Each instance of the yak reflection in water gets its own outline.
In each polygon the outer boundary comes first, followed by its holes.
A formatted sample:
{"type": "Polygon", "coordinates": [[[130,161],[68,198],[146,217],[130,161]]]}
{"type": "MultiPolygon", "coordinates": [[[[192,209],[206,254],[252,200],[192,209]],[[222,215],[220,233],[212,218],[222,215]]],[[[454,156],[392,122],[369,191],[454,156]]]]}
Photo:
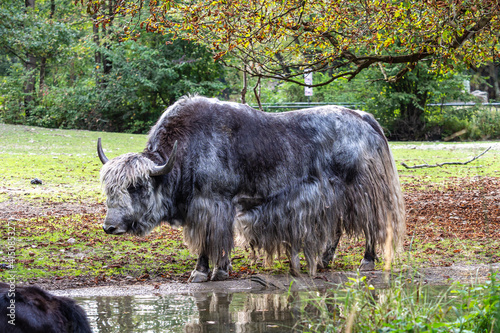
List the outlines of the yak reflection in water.
{"type": "Polygon", "coordinates": [[[297,302],[292,301],[292,297],[288,297],[282,294],[200,294],[194,296],[199,313],[198,314],[199,318],[187,324],[184,330],[188,333],[208,332],[290,332],[294,325],[299,310],[297,302]]]}
{"type": "Polygon", "coordinates": [[[282,332],[292,332],[300,310],[299,294],[273,294],[265,293],[261,294],[239,293],[199,293],[192,296],[180,295],[165,295],[106,297],[79,297],[75,298],[87,313],[93,332],[104,333],[117,332],[121,333],[170,332],[185,332],[189,333],[208,332],[267,332],[271,333],[282,332]]]}

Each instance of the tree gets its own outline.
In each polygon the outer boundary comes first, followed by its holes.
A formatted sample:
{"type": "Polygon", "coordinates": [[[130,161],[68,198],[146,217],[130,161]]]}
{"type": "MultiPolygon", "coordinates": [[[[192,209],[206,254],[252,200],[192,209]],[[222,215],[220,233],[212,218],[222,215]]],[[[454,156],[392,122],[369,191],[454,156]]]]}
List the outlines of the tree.
{"type": "MultiPolygon", "coordinates": [[[[353,80],[339,79],[329,84],[314,89],[314,95],[310,97],[310,102],[328,102],[333,104],[346,103],[357,109],[365,110],[373,114],[382,126],[389,139],[394,140],[421,140],[438,139],[463,129],[462,127],[450,132],[452,125],[463,126],[458,123],[451,124],[449,120],[456,117],[460,122],[470,117],[474,111],[462,109],[456,112],[450,109],[443,110],[442,103],[461,101],[467,102],[475,98],[464,90],[464,80],[469,79],[470,75],[463,74],[461,67],[444,74],[429,73],[429,65],[425,61],[417,64],[415,68],[406,74],[399,81],[385,81],[384,77],[395,75],[399,70],[399,65],[389,65],[370,68],[362,72],[353,80]]],[[[267,103],[294,102],[307,102],[309,97],[304,96],[303,87],[289,82],[283,82],[279,83],[275,80],[274,84],[269,82],[263,86],[263,95],[267,103]]],[[[322,82],[328,73],[315,73],[314,78],[315,82],[322,82]]]]}
{"type": "Polygon", "coordinates": [[[436,119],[444,117],[439,109],[426,106],[430,103],[440,104],[457,100],[468,101],[473,97],[464,91],[463,82],[467,77],[453,71],[443,74],[430,73],[427,62],[419,62],[412,71],[407,73],[397,81],[390,81],[380,80],[381,76],[395,75],[399,69],[397,66],[387,66],[381,71],[373,70],[367,71],[368,79],[371,83],[372,96],[367,101],[366,108],[372,112],[379,120],[386,130],[387,136],[393,140],[420,140],[439,139],[442,135],[442,128],[436,123],[436,119]]]}
{"type": "MultiPolygon", "coordinates": [[[[399,70],[393,75],[386,77],[386,81],[397,81],[423,60],[432,60],[431,71],[440,72],[452,69],[459,63],[477,67],[499,57],[500,6],[498,0],[469,0],[465,1],[417,0],[412,1],[388,0],[307,0],[277,1],[205,0],[193,1],[155,0],[120,1],[111,14],[97,16],[97,22],[105,24],[118,15],[128,16],[132,21],[139,20],[148,32],[175,33],[179,37],[196,41],[210,47],[216,59],[222,59],[228,65],[256,77],[277,78],[303,85],[302,75],[306,70],[327,71],[331,73],[324,81],[315,83],[314,86],[325,85],[339,78],[353,79],[362,71],[376,64],[400,64],[399,70]],[[148,15],[144,20],[140,14],[146,11],[148,15]],[[226,61],[225,55],[232,55],[226,61]]],[[[92,13],[99,11],[101,2],[86,0],[88,11],[92,13]]],[[[123,32],[128,36],[134,36],[136,32],[130,23],[123,32]]]]}
{"type": "MultiPolygon", "coordinates": [[[[100,48],[103,54],[113,65],[105,77],[105,84],[100,84],[87,91],[78,90],[77,96],[70,97],[75,100],[82,96],[88,96],[88,100],[84,106],[80,104],[72,109],[79,110],[91,108],[89,112],[74,112],[75,118],[83,122],[82,127],[97,130],[104,129],[114,131],[147,132],[166,108],[184,95],[197,93],[205,95],[215,95],[225,87],[218,79],[223,75],[222,65],[213,62],[210,55],[204,47],[182,40],[171,41],[167,36],[145,34],[134,41],[127,41],[111,44],[110,48],[100,48]]],[[[70,124],[73,119],[64,119],[63,121],[70,124]]],[[[60,116],[68,113],[58,112],[60,116]]]]}
{"type": "Polygon", "coordinates": [[[482,90],[488,92],[488,96],[489,100],[500,100],[500,61],[497,60],[493,62],[489,62],[485,65],[478,68],[473,68],[474,73],[473,77],[471,81],[471,90],[482,90]]]}
{"type": "MultiPolygon", "coordinates": [[[[30,0],[28,10],[24,1],[4,0],[0,5],[0,121],[49,127],[82,128],[88,129],[139,132],[146,132],[166,107],[182,96],[191,93],[215,96],[225,87],[220,79],[224,74],[222,64],[214,62],[210,53],[202,46],[181,39],[172,41],[168,35],[146,34],[136,37],[136,41],[119,39],[123,19],[116,18],[104,25],[94,26],[82,8],[64,0],[30,0]]],[[[104,0],[102,10],[108,15],[119,0],[104,0]]]]}
{"type": "MultiPolygon", "coordinates": [[[[32,54],[31,50],[28,49],[25,55],[25,59],[24,64],[26,71],[28,74],[25,84],[24,91],[25,95],[24,102],[25,111],[27,116],[29,116],[29,110],[33,101],[35,88],[35,82],[36,78],[34,73],[36,68],[36,57],[32,54]]],[[[29,15],[33,15],[35,8],[35,0],[25,0],[26,12],[29,15]]]]}
{"type": "Polygon", "coordinates": [[[17,99],[14,103],[18,104],[21,111],[27,119],[36,105],[36,86],[37,74],[39,74],[39,89],[43,89],[46,75],[47,63],[67,46],[74,36],[73,32],[66,23],[53,21],[55,9],[55,0],[26,0],[24,4],[12,0],[8,0],[0,5],[0,55],[5,54],[19,62],[23,65],[23,80],[22,99],[17,99]]]}
{"type": "Polygon", "coordinates": [[[112,44],[112,40],[115,36],[112,29],[113,22],[114,20],[113,9],[116,5],[117,0],[107,0],[102,2],[101,12],[93,13],[92,17],[94,22],[99,15],[106,15],[110,18],[106,22],[101,25],[93,24],[93,39],[96,45],[95,57],[95,66],[97,70],[96,82],[98,86],[105,88],[108,82],[108,75],[112,72],[113,63],[108,55],[112,44]]]}

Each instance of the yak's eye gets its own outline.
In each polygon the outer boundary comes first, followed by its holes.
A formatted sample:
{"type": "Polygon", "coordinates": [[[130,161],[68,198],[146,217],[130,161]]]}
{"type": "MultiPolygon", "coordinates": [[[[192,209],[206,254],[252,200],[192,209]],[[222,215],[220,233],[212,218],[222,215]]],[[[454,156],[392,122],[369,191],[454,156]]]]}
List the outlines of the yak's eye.
{"type": "Polygon", "coordinates": [[[129,186],[127,189],[127,190],[131,195],[139,192],[140,188],[139,186],[129,186]]]}

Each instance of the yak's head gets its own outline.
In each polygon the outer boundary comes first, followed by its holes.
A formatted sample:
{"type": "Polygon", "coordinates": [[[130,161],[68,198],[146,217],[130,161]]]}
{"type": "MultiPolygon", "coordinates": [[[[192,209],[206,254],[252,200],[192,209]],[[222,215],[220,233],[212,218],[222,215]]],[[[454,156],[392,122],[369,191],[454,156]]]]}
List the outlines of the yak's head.
{"type": "Polygon", "coordinates": [[[171,155],[166,164],[158,166],[154,162],[140,154],[132,153],[125,154],[109,160],[103,152],[100,137],[97,146],[98,155],[103,165],[101,172],[101,179],[107,199],[107,212],[103,227],[105,233],[118,235],[128,233],[139,235],[145,235],[160,223],[165,213],[164,203],[169,198],[164,198],[161,189],[161,176],[168,174],[172,169],[175,161],[177,142],[175,142],[171,155]]]}

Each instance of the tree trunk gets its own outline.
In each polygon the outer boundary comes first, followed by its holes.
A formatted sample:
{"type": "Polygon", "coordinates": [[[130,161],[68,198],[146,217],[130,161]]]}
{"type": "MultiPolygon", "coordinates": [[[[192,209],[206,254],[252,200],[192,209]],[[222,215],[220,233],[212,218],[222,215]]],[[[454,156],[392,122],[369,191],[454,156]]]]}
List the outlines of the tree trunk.
{"type": "Polygon", "coordinates": [[[254,94],[256,98],[258,105],[259,108],[262,112],[263,110],[263,109],[260,96],[261,96],[261,86],[260,81],[261,83],[261,77],[259,76],[256,84],[254,88],[254,94]]]}
{"type": "MultiPolygon", "coordinates": [[[[400,107],[400,114],[397,120],[395,121],[394,132],[390,135],[391,139],[400,140],[412,140],[421,139],[424,133],[425,123],[423,117],[426,104],[429,98],[429,92],[420,92],[418,82],[413,82],[404,78],[396,83],[391,84],[392,89],[396,92],[401,93],[410,93],[416,97],[414,100],[410,100],[405,102],[401,102],[400,107]]],[[[415,72],[418,74],[418,68],[415,72]]]]}
{"type": "MultiPolygon", "coordinates": [[[[99,27],[97,24],[93,24],[93,40],[96,46],[96,50],[94,55],[94,59],[96,71],[96,86],[100,86],[102,82],[99,74],[102,60],[101,52],[99,50],[100,44],[99,27]]],[[[97,14],[96,14],[92,16],[94,22],[97,18],[97,14]]]]}
{"type": "Polygon", "coordinates": [[[35,73],[36,67],[36,57],[30,54],[27,55],[27,60],[24,65],[28,76],[25,82],[24,91],[25,94],[24,99],[25,112],[27,118],[30,113],[31,105],[34,100],[34,95],[36,79],[35,73]]]}
{"type": "MultiPolygon", "coordinates": [[[[24,64],[25,69],[28,75],[24,86],[24,104],[25,116],[29,117],[30,113],[30,109],[34,100],[34,95],[36,79],[35,75],[36,63],[36,57],[28,51],[26,55],[26,61],[24,64]]],[[[25,0],[26,12],[30,7],[33,11],[35,7],[35,0],[25,0]]]]}
{"type": "Polygon", "coordinates": [[[489,64],[489,73],[490,79],[492,82],[492,90],[489,95],[490,99],[498,100],[500,98],[500,94],[499,73],[499,68],[494,61],[489,64]]]}
{"type": "Polygon", "coordinates": [[[46,65],[47,58],[46,57],[42,57],[40,61],[40,68],[39,77],[40,75],[39,82],[39,90],[38,95],[39,93],[39,98],[43,98],[44,89],[45,85],[46,65]]]}
{"type": "Polygon", "coordinates": [[[246,99],[247,85],[247,75],[246,71],[243,71],[243,86],[241,92],[241,103],[244,104],[246,103],[246,99]]]}
{"type": "MultiPolygon", "coordinates": [[[[109,56],[99,50],[101,46],[101,38],[103,42],[103,47],[109,50],[111,45],[108,41],[111,33],[111,29],[110,29],[113,19],[113,8],[114,4],[113,0],[109,0],[107,3],[109,22],[107,23],[107,27],[104,23],[101,27],[101,31],[102,35],[100,35],[99,30],[99,26],[94,24],[93,29],[93,36],[94,42],[98,50],[95,52],[96,76],[96,85],[102,87],[106,87],[107,83],[107,75],[111,73],[112,67],[112,62],[109,56]],[[101,71],[98,70],[102,67],[101,71]],[[100,72],[103,75],[99,75],[100,72]]],[[[96,13],[93,17],[95,21],[98,15],[96,13]]]]}
{"type": "MultiPolygon", "coordinates": [[[[113,20],[113,7],[114,5],[113,0],[109,0],[108,3],[108,15],[110,18],[109,23],[107,27],[103,26],[103,35],[107,37],[106,39],[109,40],[110,36],[112,32],[111,28],[113,20]]],[[[106,53],[103,57],[103,72],[105,76],[111,73],[112,67],[112,62],[109,57],[106,53]]],[[[104,44],[104,47],[109,50],[111,45],[110,44],[107,40],[104,44]]]]}
{"type": "MultiPolygon", "coordinates": [[[[45,84],[46,69],[47,57],[42,57],[40,61],[40,68],[39,89],[39,98],[43,97],[43,93],[45,84]]],[[[55,12],[55,0],[51,0],[50,3],[50,10],[49,19],[52,20],[55,12]]]]}
{"type": "Polygon", "coordinates": [[[49,19],[52,19],[55,13],[55,0],[51,0],[50,5],[51,3],[50,8],[50,12],[49,19]]]}

